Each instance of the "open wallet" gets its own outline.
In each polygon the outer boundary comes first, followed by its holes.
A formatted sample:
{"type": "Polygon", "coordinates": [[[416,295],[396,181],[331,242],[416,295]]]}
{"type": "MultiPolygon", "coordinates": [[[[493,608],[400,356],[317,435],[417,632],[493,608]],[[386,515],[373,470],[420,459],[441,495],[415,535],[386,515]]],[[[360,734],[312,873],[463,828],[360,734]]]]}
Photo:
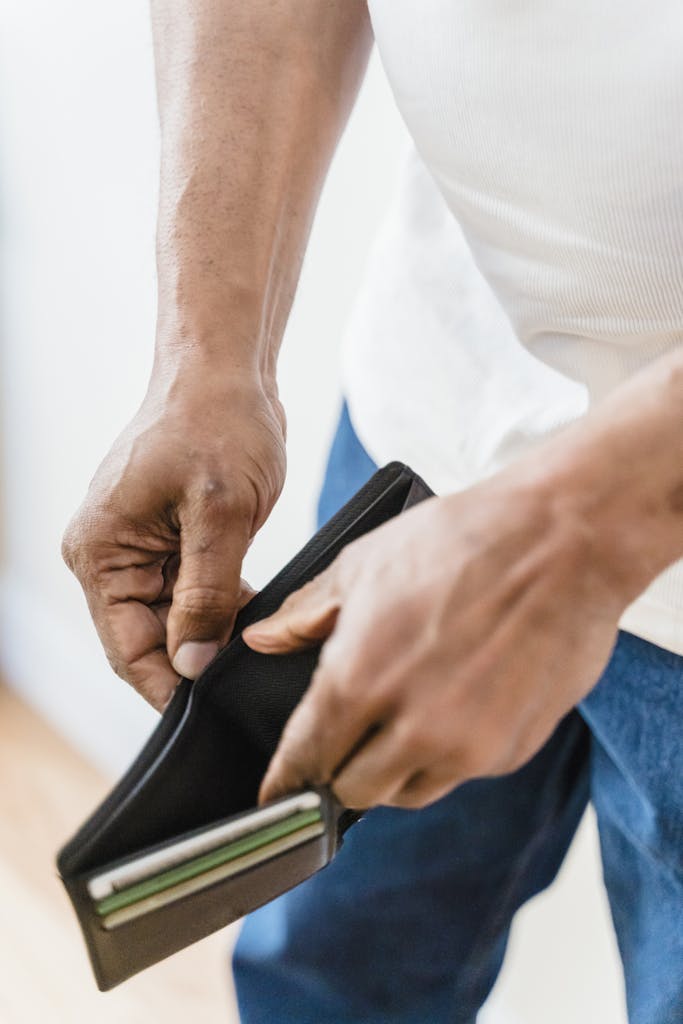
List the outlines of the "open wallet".
{"type": "Polygon", "coordinates": [[[307,689],[318,657],[319,646],[291,654],[265,655],[249,649],[240,636],[246,626],[274,612],[288,595],[326,568],[345,545],[432,494],[426,484],[406,466],[396,461],[379,470],[238,614],[231,639],[195,681],[182,680],[152,735],[124,777],[57,856],[58,869],[78,916],[99,988],[105,990],[275,898],[328,864],[340,847],[344,832],[360,815],[341,806],[329,789],[310,789],[257,807],[257,793],[288,717],[307,689]]]}

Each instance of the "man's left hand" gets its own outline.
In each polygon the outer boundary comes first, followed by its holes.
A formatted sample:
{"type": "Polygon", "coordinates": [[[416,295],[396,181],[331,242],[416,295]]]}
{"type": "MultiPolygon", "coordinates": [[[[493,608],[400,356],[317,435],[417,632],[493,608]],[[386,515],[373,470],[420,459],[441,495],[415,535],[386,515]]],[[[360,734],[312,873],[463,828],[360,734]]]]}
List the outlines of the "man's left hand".
{"type": "Polygon", "coordinates": [[[619,618],[629,599],[602,559],[599,533],[547,485],[518,472],[502,474],[459,494],[428,500],[349,545],[326,571],[288,598],[275,614],[245,630],[244,639],[253,649],[268,653],[291,652],[325,640],[309,690],[290,718],[262,786],[260,797],[264,801],[312,784],[330,784],[343,804],[360,809],[380,804],[421,808],[470,778],[510,773],[526,762],[551,735],[560,719],[592,689],[606,664],[616,639],[619,618]]]}

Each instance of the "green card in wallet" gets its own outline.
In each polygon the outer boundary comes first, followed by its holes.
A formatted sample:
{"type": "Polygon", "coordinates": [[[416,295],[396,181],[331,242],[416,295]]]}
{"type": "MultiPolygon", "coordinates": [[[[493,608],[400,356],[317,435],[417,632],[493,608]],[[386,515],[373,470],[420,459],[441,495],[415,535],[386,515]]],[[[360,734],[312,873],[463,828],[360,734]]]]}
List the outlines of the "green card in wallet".
{"type": "Polygon", "coordinates": [[[431,494],[425,483],[403,464],[392,463],[378,471],[239,614],[231,640],[194,683],[183,680],[145,747],[117,786],[58,855],[58,868],[78,916],[100,989],[107,989],[285,892],[327,864],[339,849],[344,831],[359,816],[339,805],[328,790],[302,792],[257,808],[258,789],[287,719],[307,688],[317,660],[318,648],[287,655],[266,655],[254,652],[240,639],[243,628],[274,611],[288,594],[325,569],[344,546],[431,494]]]}

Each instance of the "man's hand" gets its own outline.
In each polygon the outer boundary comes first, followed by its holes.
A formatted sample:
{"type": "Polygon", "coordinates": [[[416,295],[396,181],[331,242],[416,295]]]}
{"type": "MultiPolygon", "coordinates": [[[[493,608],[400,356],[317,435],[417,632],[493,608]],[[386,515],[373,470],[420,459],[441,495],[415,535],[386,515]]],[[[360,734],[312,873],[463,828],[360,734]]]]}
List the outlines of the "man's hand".
{"type": "Polygon", "coordinates": [[[434,801],[468,778],[510,772],[525,763],[544,743],[562,717],[592,689],[610,656],[622,611],[664,567],[683,554],[683,348],[633,379],[584,421],[497,476],[463,493],[429,500],[351,544],[326,571],[290,597],[274,615],[245,629],[244,639],[253,649],[268,653],[292,651],[326,638],[310,688],[288,723],[260,791],[262,801],[310,784],[331,784],[344,805],[361,808],[379,804],[418,807],[434,801]]]}
{"type": "Polygon", "coordinates": [[[284,416],[279,402],[249,376],[221,373],[215,364],[204,374],[195,368],[157,377],[136,417],[119,438],[94,477],[86,499],[66,531],[63,547],[64,558],[83,586],[97,629],[112,667],[159,710],[168,702],[180,675],[195,677],[229,636],[237,609],[251,593],[240,578],[241,563],[251,539],[268,515],[281,490],[285,475],[284,416]]]}
{"type": "Polygon", "coordinates": [[[277,614],[247,629],[244,640],[261,652],[289,652],[330,634],[308,693],[291,718],[261,790],[265,800],[310,783],[330,783],[344,805],[361,808],[379,804],[414,807],[434,801],[467,778],[510,772],[525,762],[546,740],[561,717],[593,687],[612,650],[623,601],[602,572],[589,536],[574,523],[561,521],[542,501],[507,479],[482,485],[460,495],[429,500],[350,545],[325,572],[287,599],[277,614]]]}
{"type": "Polygon", "coordinates": [[[363,76],[372,39],[365,0],[293,0],[275,5],[263,0],[151,0],[161,135],[161,172],[157,239],[158,307],[155,370],[147,398],[98,471],[87,498],[65,534],[64,557],[84,587],[93,617],[112,666],[159,709],[168,701],[180,675],[195,677],[230,634],[235,612],[247,594],[239,578],[242,560],[251,538],[267,516],[282,487],[285,472],[284,415],[276,396],[276,362],[318,197],[333,152],[363,76]]]}
{"type": "Polygon", "coordinates": [[[159,709],[168,701],[180,674],[194,678],[230,633],[236,609],[245,598],[239,572],[247,546],[275,502],[285,478],[284,415],[276,396],[276,362],[318,197],[333,152],[363,76],[372,39],[365,0],[294,0],[276,5],[263,0],[151,0],[161,135],[161,172],[157,237],[158,305],[155,370],[147,398],[98,471],[84,504],[65,534],[64,556],[84,587],[93,617],[113,667],[159,709]]]}

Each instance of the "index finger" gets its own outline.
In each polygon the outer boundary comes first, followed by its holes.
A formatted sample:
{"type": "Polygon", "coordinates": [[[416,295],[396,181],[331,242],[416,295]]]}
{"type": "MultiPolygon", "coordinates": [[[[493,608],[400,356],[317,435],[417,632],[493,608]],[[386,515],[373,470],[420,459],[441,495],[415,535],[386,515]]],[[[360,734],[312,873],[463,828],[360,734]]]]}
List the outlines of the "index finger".
{"type": "Polygon", "coordinates": [[[338,653],[344,650],[337,637],[324,646],[319,663],[307,692],[288,720],[259,792],[259,803],[264,802],[311,785],[326,785],[351,757],[357,752],[379,727],[384,710],[369,688],[352,687],[347,684],[338,668],[338,653]]]}

